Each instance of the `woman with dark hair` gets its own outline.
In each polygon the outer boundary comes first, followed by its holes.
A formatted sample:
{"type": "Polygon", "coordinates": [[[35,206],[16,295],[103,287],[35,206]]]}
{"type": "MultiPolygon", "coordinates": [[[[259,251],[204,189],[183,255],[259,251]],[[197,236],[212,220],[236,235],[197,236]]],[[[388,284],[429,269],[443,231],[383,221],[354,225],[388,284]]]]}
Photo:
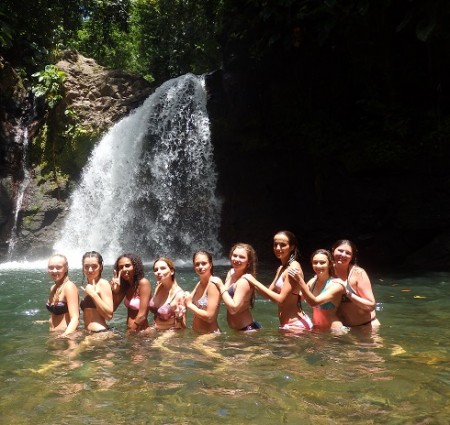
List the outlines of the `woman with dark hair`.
{"type": "Polygon", "coordinates": [[[288,268],[295,268],[303,277],[303,273],[300,264],[297,259],[298,253],[298,243],[294,234],[289,231],[279,231],[274,235],[273,242],[273,251],[276,257],[280,260],[281,264],[276,271],[275,276],[269,287],[267,287],[252,276],[247,274],[243,276],[255,287],[258,292],[278,305],[278,314],[280,325],[280,329],[299,331],[308,330],[312,328],[312,323],[308,315],[303,310],[301,306],[301,292],[299,284],[288,275],[288,268]]]}
{"type": "Polygon", "coordinates": [[[116,261],[114,267],[114,277],[111,284],[114,302],[114,312],[124,299],[124,304],[127,309],[127,327],[129,331],[139,332],[145,330],[149,327],[148,319],[148,315],[151,296],[151,285],[149,280],[145,277],[143,264],[140,256],[133,253],[127,253],[120,256],[116,261]]]}
{"type": "Polygon", "coordinates": [[[375,307],[376,303],[369,277],[364,269],[356,265],[356,259],[357,249],[353,242],[343,239],[335,242],[332,248],[332,254],[334,261],[334,265],[336,276],[342,280],[345,288],[345,292],[338,310],[339,317],[345,326],[353,327],[366,325],[374,327],[381,325],[376,317],[375,307]]]}
{"type": "Polygon", "coordinates": [[[166,257],[160,257],[153,263],[153,270],[156,280],[155,292],[150,302],[150,310],[154,315],[154,322],[152,327],[157,330],[162,330],[181,329],[186,328],[186,309],[184,305],[184,292],[177,282],[175,276],[175,266],[172,260],[166,257]]]}
{"type": "Polygon", "coordinates": [[[97,251],[91,251],[85,253],[82,258],[83,273],[87,280],[86,286],[80,288],[85,292],[85,297],[80,303],[80,307],[83,312],[84,323],[86,329],[92,332],[102,332],[108,330],[108,326],[106,322],[112,319],[113,315],[113,299],[111,287],[108,281],[101,277],[103,269],[103,258],[97,251]]]}
{"type": "Polygon", "coordinates": [[[311,256],[311,262],[315,275],[311,280],[306,284],[301,273],[296,269],[290,269],[289,274],[299,285],[304,296],[309,305],[313,307],[313,321],[314,327],[322,329],[330,329],[335,332],[339,332],[343,330],[343,325],[338,317],[337,312],[344,291],[341,280],[334,278],[334,270],[332,257],[330,252],[324,249],[317,249],[311,256]]]}
{"type": "Polygon", "coordinates": [[[230,249],[230,258],[232,269],[228,272],[225,283],[217,281],[213,282],[218,288],[223,301],[227,309],[227,321],[230,328],[243,331],[260,329],[261,325],[258,322],[254,321],[250,310],[253,306],[255,293],[254,288],[244,276],[246,274],[255,275],[257,258],[256,253],[251,245],[243,243],[237,243],[230,249]]]}
{"type": "Polygon", "coordinates": [[[49,321],[50,327],[50,331],[61,332],[63,337],[76,331],[79,323],[79,292],[77,286],[69,279],[68,272],[68,262],[66,257],[61,254],[53,254],[48,261],[48,273],[54,283],[51,287],[49,297],[45,307],[51,314],[49,321]]]}
{"type": "Polygon", "coordinates": [[[193,312],[194,316],[192,327],[194,331],[204,334],[209,333],[220,332],[219,326],[217,321],[220,304],[220,294],[214,282],[221,283],[221,279],[213,275],[214,272],[212,255],[206,251],[196,251],[193,256],[193,263],[194,269],[200,279],[194,289],[191,293],[187,292],[185,295],[185,304],[186,308],[193,312]]]}

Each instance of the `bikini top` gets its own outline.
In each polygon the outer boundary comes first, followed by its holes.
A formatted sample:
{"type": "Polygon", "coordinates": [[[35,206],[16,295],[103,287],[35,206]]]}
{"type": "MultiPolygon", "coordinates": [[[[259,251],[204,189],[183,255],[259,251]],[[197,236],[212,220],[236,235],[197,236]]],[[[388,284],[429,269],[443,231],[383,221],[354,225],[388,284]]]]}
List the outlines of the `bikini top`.
{"type": "Polygon", "coordinates": [[[46,307],[49,312],[56,315],[60,315],[68,313],[68,307],[67,303],[60,301],[55,304],[46,303],[46,307]]]}
{"type": "Polygon", "coordinates": [[[194,303],[199,309],[205,310],[207,309],[208,297],[209,296],[205,295],[200,298],[194,303]]]}
{"type": "Polygon", "coordinates": [[[284,283],[284,279],[282,275],[283,274],[282,271],[275,283],[274,290],[274,292],[279,293],[280,293],[284,283]]]}
{"type": "Polygon", "coordinates": [[[87,308],[96,308],[96,305],[93,299],[90,295],[86,295],[84,299],[80,302],[80,308],[83,310],[87,308]]]}
{"type": "MultiPolygon", "coordinates": [[[[345,279],[346,286],[346,290],[352,293],[352,295],[355,294],[357,295],[355,291],[353,289],[350,284],[350,277],[354,269],[354,265],[351,269],[349,274],[346,280],[345,279]]],[[[342,296],[342,300],[341,301],[342,303],[351,302],[346,293],[345,292],[342,296]]]]}
{"type": "Polygon", "coordinates": [[[155,318],[157,317],[164,321],[170,320],[175,317],[175,310],[172,308],[171,303],[176,297],[179,292],[183,290],[180,288],[173,294],[171,298],[166,301],[163,305],[157,308],[154,302],[154,298],[151,299],[149,303],[149,310],[154,314],[155,318]]]}
{"type": "MultiPolygon", "coordinates": [[[[125,307],[135,311],[138,311],[140,307],[140,296],[137,294],[136,294],[130,299],[129,299],[125,297],[124,302],[125,307]]],[[[151,310],[151,300],[149,300],[149,304],[148,305],[151,310]]]]}
{"type": "MultiPolygon", "coordinates": [[[[322,310],[330,310],[336,308],[336,306],[330,301],[317,306],[317,307],[322,310]]],[[[325,283],[325,284],[319,294],[320,294],[326,291],[327,286],[330,284],[331,280],[329,277],[325,283]]],[[[311,291],[312,293],[317,282],[317,277],[316,279],[313,283],[311,289],[311,291]]]]}

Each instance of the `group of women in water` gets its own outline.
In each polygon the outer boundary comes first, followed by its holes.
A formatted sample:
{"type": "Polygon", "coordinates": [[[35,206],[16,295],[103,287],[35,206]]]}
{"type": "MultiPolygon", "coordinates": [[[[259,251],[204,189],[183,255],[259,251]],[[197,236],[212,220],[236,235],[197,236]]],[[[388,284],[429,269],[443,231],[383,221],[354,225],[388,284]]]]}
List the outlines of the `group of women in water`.
{"type": "Polygon", "coordinates": [[[101,254],[94,251],[86,252],[82,258],[84,278],[81,288],[82,301],[77,286],[69,279],[67,258],[61,254],[54,254],[48,261],[48,272],[53,281],[46,307],[51,312],[50,329],[67,336],[77,330],[82,310],[85,329],[93,333],[110,331],[108,324],[122,301],[127,310],[127,331],[149,334],[154,332],[187,328],[186,314],[193,313],[192,329],[201,334],[220,332],[218,318],[221,302],[226,306],[228,327],[238,331],[260,330],[261,326],[254,318],[252,312],[256,292],[277,304],[280,329],[301,332],[315,328],[330,330],[339,333],[353,327],[375,327],[379,325],[375,310],[375,300],[370,280],[365,270],[356,265],[356,247],[350,240],[338,240],[330,250],[318,249],[311,256],[311,263],[315,276],[306,283],[298,258],[298,243],[294,234],[286,230],[275,233],[273,241],[273,252],[280,262],[271,285],[267,286],[256,279],[256,253],[250,244],[238,243],[229,250],[231,267],[224,281],[214,274],[213,258],[207,251],[196,251],[193,256],[193,267],[199,278],[192,292],[185,291],[177,284],[174,262],[168,257],[159,257],[153,264],[153,271],[156,282],[154,291],[149,280],[145,277],[143,263],[138,255],[131,253],[122,254],[115,262],[113,278],[109,281],[102,277],[103,261],[101,254]],[[302,299],[312,307],[312,318],[302,309],[302,299]]]}

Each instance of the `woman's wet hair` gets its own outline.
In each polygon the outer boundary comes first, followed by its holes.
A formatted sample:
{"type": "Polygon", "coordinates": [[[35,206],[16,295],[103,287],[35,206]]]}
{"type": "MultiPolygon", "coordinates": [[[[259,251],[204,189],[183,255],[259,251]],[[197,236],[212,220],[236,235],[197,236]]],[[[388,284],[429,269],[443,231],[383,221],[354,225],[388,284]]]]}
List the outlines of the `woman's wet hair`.
{"type": "Polygon", "coordinates": [[[198,255],[205,255],[208,259],[208,261],[211,265],[211,275],[214,275],[214,270],[213,259],[212,254],[207,251],[203,250],[197,250],[193,255],[192,260],[195,265],[195,257],[198,255]]]}
{"type": "MultiPolygon", "coordinates": [[[[85,259],[88,258],[96,258],[100,266],[100,277],[103,271],[103,265],[104,263],[103,258],[100,253],[99,253],[95,251],[89,251],[82,255],[82,266],[84,266],[85,259]]],[[[85,274],[83,276],[83,281],[84,283],[85,274]]]]}
{"type": "Polygon", "coordinates": [[[295,234],[290,231],[286,230],[281,230],[276,233],[275,236],[280,234],[285,236],[288,238],[288,242],[291,248],[292,246],[293,248],[290,255],[290,256],[288,260],[288,264],[290,264],[294,261],[298,260],[299,253],[298,248],[298,241],[295,235],[295,234]]]}
{"type": "MultiPolygon", "coordinates": [[[[142,260],[140,256],[134,253],[125,253],[118,257],[114,265],[114,270],[118,270],[118,264],[120,260],[124,258],[128,258],[131,262],[133,266],[134,273],[133,282],[132,286],[137,287],[139,281],[145,277],[144,272],[144,268],[142,260]]],[[[120,283],[121,287],[127,283],[123,280],[121,276],[120,283]]]]}
{"type": "Polygon", "coordinates": [[[331,249],[332,256],[334,256],[334,253],[335,249],[342,245],[348,245],[351,247],[352,253],[352,257],[350,261],[350,264],[356,264],[357,262],[357,255],[358,251],[356,246],[352,241],[345,239],[341,239],[336,241],[333,245],[331,249]]]}

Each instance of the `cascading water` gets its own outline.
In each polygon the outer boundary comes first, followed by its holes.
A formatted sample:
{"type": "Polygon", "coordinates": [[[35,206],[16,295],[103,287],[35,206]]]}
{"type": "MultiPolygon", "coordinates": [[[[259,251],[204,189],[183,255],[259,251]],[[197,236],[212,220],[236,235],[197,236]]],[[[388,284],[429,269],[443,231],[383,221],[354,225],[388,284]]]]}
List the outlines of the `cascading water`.
{"type": "Polygon", "coordinates": [[[14,219],[8,246],[7,258],[11,262],[18,239],[17,231],[19,214],[21,209],[26,188],[28,187],[30,180],[30,172],[27,165],[28,141],[28,129],[21,121],[16,129],[15,136],[15,142],[22,145],[22,168],[24,172],[24,176],[19,188],[16,198],[16,203],[14,213],[14,219]]]}
{"type": "Polygon", "coordinates": [[[217,236],[220,223],[221,202],[215,195],[217,176],[213,157],[203,78],[188,74],[165,83],[150,96],[141,107],[115,125],[110,130],[94,149],[87,165],[84,170],[79,188],[73,193],[70,209],[61,238],[54,247],[79,262],[83,251],[94,250],[100,251],[107,261],[112,261],[124,251],[136,251],[148,260],[160,255],[167,255],[177,259],[188,259],[196,249],[206,249],[216,254],[221,254],[221,247],[217,236]]]}

